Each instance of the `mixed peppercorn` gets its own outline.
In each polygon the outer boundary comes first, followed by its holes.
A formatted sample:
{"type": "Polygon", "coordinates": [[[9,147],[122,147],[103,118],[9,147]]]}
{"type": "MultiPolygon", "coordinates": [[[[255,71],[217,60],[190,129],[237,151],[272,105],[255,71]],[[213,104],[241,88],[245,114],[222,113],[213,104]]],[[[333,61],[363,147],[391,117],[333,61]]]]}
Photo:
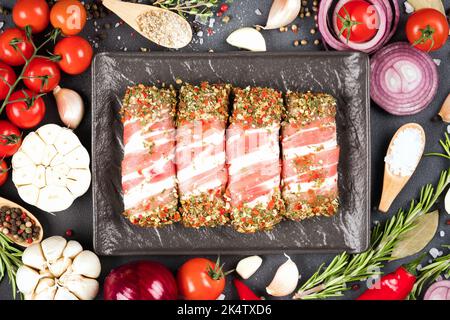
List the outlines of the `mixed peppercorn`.
{"type": "Polygon", "coordinates": [[[14,208],[7,206],[2,206],[0,209],[0,218],[1,232],[5,235],[13,239],[17,242],[25,242],[30,244],[39,238],[41,230],[39,226],[37,226],[35,221],[31,219],[28,215],[19,208],[14,208]]]}

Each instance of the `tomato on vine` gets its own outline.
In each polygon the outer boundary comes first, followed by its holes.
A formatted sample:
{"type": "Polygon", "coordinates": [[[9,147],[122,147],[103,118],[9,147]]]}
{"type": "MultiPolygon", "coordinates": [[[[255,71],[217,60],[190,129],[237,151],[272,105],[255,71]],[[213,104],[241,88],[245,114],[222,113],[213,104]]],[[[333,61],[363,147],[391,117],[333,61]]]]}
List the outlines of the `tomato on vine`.
{"type": "Polygon", "coordinates": [[[83,4],[76,0],[60,0],[55,3],[52,8],[50,12],[50,21],[54,28],[60,28],[63,34],[69,36],[78,34],[84,27],[86,23],[87,18],[87,14],[83,4]]]}
{"type": "Polygon", "coordinates": [[[91,63],[92,58],[93,54],[93,49],[89,42],[83,38],[79,36],[72,36],[61,39],[56,45],[54,49],[54,54],[60,56],[61,58],[57,63],[62,70],[67,73],[73,75],[81,74],[83,72],[88,68],[91,63]]]}
{"type": "Polygon", "coordinates": [[[23,81],[26,87],[35,92],[49,92],[53,90],[59,83],[61,77],[60,72],[58,65],[54,62],[47,58],[40,57],[36,57],[30,62],[24,72],[24,77],[23,81]]]}
{"type": "Polygon", "coordinates": [[[225,287],[225,278],[226,274],[223,271],[218,259],[216,263],[210,260],[203,258],[193,258],[184,263],[178,271],[177,278],[179,293],[187,300],[216,300],[223,291],[225,287]]]}
{"type": "Polygon", "coordinates": [[[11,156],[15,154],[19,148],[22,142],[22,137],[21,133],[17,127],[8,121],[4,120],[0,120],[0,157],[2,158],[11,156]]]}
{"type": "Polygon", "coordinates": [[[19,66],[25,64],[24,56],[27,60],[32,56],[34,51],[32,43],[28,40],[24,31],[17,28],[11,28],[4,31],[0,36],[0,60],[11,66],[19,66]]]}
{"type": "Polygon", "coordinates": [[[446,18],[440,11],[430,8],[426,8],[414,12],[408,19],[406,25],[406,32],[408,40],[414,47],[420,50],[428,52],[429,51],[434,51],[439,49],[446,43],[449,32],[449,26],[446,18]]]}
{"type": "Polygon", "coordinates": [[[31,27],[32,33],[39,33],[45,30],[49,23],[49,6],[45,0],[18,0],[15,4],[12,11],[12,15],[14,23],[20,28],[24,29],[27,25],[31,27]]]}
{"type": "Polygon", "coordinates": [[[15,73],[13,69],[8,65],[2,62],[0,62],[0,100],[1,100],[5,99],[8,93],[10,88],[15,82],[17,78],[15,73]]]}
{"type": "Polygon", "coordinates": [[[4,159],[1,159],[0,162],[0,186],[1,186],[7,181],[9,168],[8,167],[4,159]]]}
{"type": "Polygon", "coordinates": [[[374,6],[368,2],[363,0],[353,0],[345,3],[340,9],[337,14],[336,24],[340,35],[344,36],[348,41],[359,43],[363,43],[372,39],[377,32],[379,24],[379,15],[374,6]]]}
{"type": "Polygon", "coordinates": [[[39,94],[34,93],[29,90],[24,89],[19,91],[14,92],[10,97],[9,102],[6,107],[6,113],[9,120],[18,127],[25,129],[32,128],[38,125],[43,119],[45,115],[46,110],[44,101],[39,94]]]}

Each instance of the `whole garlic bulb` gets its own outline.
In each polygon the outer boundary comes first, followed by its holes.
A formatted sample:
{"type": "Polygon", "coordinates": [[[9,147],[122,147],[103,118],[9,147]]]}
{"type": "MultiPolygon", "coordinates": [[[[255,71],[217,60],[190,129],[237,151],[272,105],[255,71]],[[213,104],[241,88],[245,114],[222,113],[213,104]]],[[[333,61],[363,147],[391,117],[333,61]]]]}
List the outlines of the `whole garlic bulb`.
{"type": "Polygon", "coordinates": [[[101,269],[100,261],[96,254],[88,250],[83,250],[82,246],[76,241],[72,240],[68,242],[62,236],[54,236],[46,239],[41,242],[28,247],[24,252],[22,258],[23,265],[18,269],[16,277],[17,285],[20,292],[22,292],[27,300],[91,300],[95,298],[98,293],[99,288],[99,284],[96,279],[100,275],[101,269]]]}

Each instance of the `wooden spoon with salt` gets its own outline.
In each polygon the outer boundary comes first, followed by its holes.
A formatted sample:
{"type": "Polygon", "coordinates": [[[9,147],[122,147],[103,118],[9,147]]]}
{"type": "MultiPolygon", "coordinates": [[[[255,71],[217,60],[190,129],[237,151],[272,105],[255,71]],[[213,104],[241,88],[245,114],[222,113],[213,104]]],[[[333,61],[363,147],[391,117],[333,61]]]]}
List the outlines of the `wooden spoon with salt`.
{"type": "Polygon", "coordinates": [[[18,208],[28,216],[31,220],[35,222],[34,226],[38,226],[40,229],[39,235],[38,235],[37,239],[30,243],[28,243],[25,241],[18,241],[13,238],[11,234],[5,235],[11,240],[18,245],[24,247],[28,247],[32,245],[33,244],[41,242],[43,238],[43,229],[41,224],[37,218],[26,209],[23,207],[10,200],[0,197],[0,207],[5,206],[7,206],[11,208],[18,208]]]}
{"type": "Polygon", "coordinates": [[[119,1],[120,0],[103,0],[103,5],[121,18],[125,22],[143,36],[156,44],[169,48],[182,48],[191,42],[192,38],[192,28],[185,18],[169,10],[150,5],[119,1]]]}
{"type": "MultiPolygon", "coordinates": [[[[389,209],[392,203],[397,196],[409,180],[412,174],[404,176],[395,174],[389,170],[389,164],[385,162],[384,177],[382,195],[378,209],[382,212],[387,212],[389,209]]],[[[386,155],[390,154],[392,150],[393,143],[401,132],[406,129],[414,129],[419,131],[420,133],[421,142],[419,146],[409,146],[410,148],[415,147],[420,148],[420,156],[418,156],[417,162],[414,168],[414,172],[422,156],[424,150],[425,144],[425,133],[423,129],[419,124],[413,123],[408,123],[399,128],[393,137],[389,145],[388,150],[386,155]]]]}

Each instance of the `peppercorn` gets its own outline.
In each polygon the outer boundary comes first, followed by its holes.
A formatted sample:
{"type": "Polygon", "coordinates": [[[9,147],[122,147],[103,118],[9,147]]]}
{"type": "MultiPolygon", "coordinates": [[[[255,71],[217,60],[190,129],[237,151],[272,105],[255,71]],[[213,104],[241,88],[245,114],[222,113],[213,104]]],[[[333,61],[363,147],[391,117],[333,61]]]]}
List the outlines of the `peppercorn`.
{"type": "Polygon", "coordinates": [[[231,16],[226,15],[228,16],[225,16],[222,18],[222,22],[226,24],[227,23],[229,22],[231,18],[229,17],[231,16]]]}
{"type": "Polygon", "coordinates": [[[316,32],[316,31],[313,27],[310,31],[311,34],[315,34],[316,32]]]}
{"type": "Polygon", "coordinates": [[[25,228],[25,232],[28,234],[32,233],[32,229],[30,228],[25,228]]]}
{"type": "Polygon", "coordinates": [[[32,226],[32,222],[29,221],[25,223],[25,226],[28,228],[32,226]]]}
{"type": "Polygon", "coordinates": [[[223,3],[220,7],[220,11],[222,12],[226,12],[229,8],[228,4],[223,3]]]}
{"type": "Polygon", "coordinates": [[[297,40],[296,39],[293,43],[294,46],[298,46],[299,45],[299,41],[297,40]]]}
{"type": "Polygon", "coordinates": [[[308,43],[309,42],[305,39],[304,39],[302,40],[301,41],[301,45],[307,45],[308,43]]]}
{"type": "Polygon", "coordinates": [[[359,284],[356,284],[352,285],[351,289],[355,291],[359,290],[360,289],[360,285],[359,284]]]}
{"type": "Polygon", "coordinates": [[[450,225],[450,219],[447,219],[446,222],[447,225],[450,225]]]}
{"type": "Polygon", "coordinates": [[[67,229],[65,233],[66,235],[66,236],[70,237],[74,234],[73,233],[72,229],[67,229]]]}

